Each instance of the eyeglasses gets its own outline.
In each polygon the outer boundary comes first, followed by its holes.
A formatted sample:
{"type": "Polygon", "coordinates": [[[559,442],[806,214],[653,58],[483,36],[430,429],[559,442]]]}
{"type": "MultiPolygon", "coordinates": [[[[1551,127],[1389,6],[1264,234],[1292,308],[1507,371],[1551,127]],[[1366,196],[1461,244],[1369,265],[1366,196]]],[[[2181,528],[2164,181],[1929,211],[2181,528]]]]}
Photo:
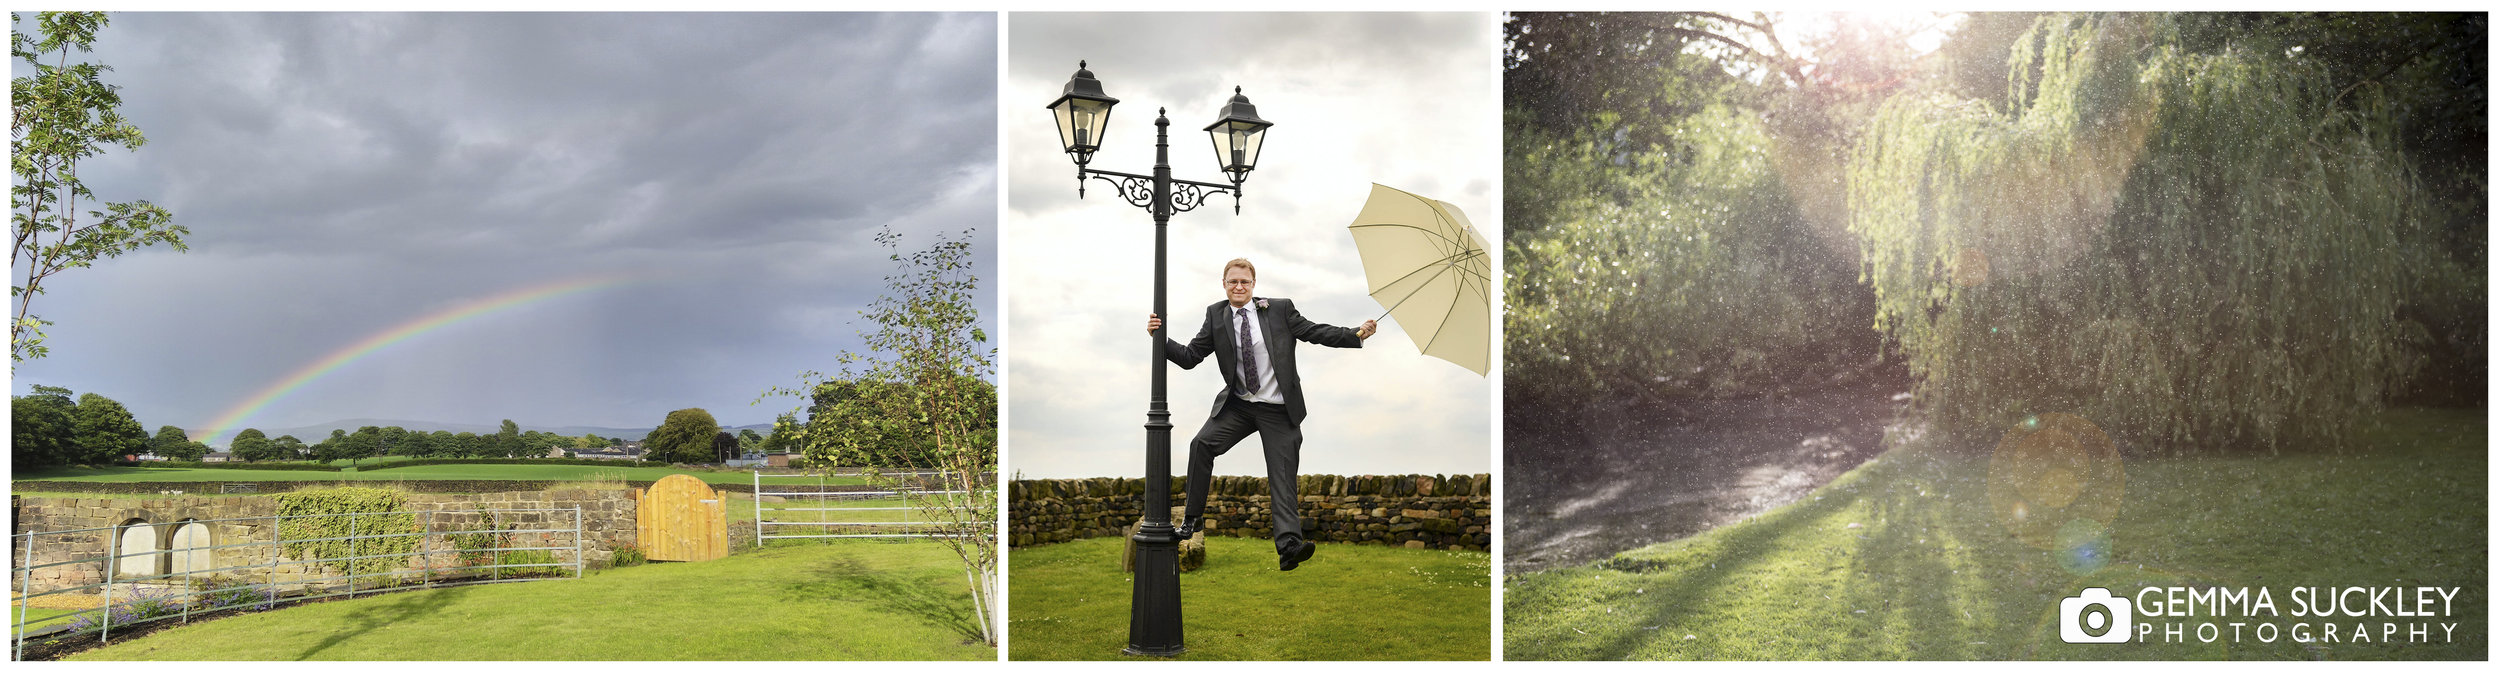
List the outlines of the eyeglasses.
{"type": "Polygon", "coordinates": [[[1228,286],[1249,286],[1254,284],[1255,280],[1243,279],[1225,279],[1224,284],[1228,286]]]}

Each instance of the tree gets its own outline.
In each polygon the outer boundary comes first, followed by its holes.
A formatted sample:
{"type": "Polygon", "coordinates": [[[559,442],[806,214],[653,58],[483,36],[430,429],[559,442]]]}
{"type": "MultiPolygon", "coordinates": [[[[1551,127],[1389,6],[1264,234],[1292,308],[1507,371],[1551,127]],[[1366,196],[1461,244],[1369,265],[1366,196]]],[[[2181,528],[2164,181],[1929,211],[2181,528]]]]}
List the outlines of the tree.
{"type": "Polygon", "coordinates": [[[328,462],[345,458],[348,452],[349,434],[343,429],[333,429],[332,433],[326,438],[309,446],[310,459],[320,462],[328,462]]]}
{"type": "Polygon", "coordinates": [[[165,456],[163,449],[175,447],[182,443],[189,441],[187,435],[181,428],[169,425],[159,427],[159,431],[147,442],[148,453],[162,457],[165,456]]]}
{"type": "Polygon", "coordinates": [[[433,455],[436,450],[433,433],[413,431],[406,431],[400,443],[394,448],[393,455],[398,455],[412,457],[420,457],[433,455]]]}
{"type": "Polygon", "coordinates": [[[75,406],[67,397],[68,390],[37,385],[33,395],[12,397],[12,460],[16,470],[31,470],[68,464],[75,450],[75,406]]]}
{"type": "Polygon", "coordinates": [[[256,428],[246,428],[236,434],[230,442],[230,451],[235,459],[250,462],[257,462],[273,458],[270,442],[264,432],[256,428]]]}
{"type": "Polygon", "coordinates": [[[723,430],[715,434],[711,444],[711,451],[714,457],[714,462],[724,463],[740,458],[739,442],[736,436],[723,430]]]}
{"type": "Polygon", "coordinates": [[[997,642],[990,611],[995,593],[997,502],[996,396],[994,387],[982,378],[993,371],[996,354],[980,327],[969,241],[940,238],[930,249],[905,255],[899,251],[900,236],[888,229],[876,235],[897,270],[886,277],[887,291],[860,314],[877,327],[861,334],[871,353],[843,352],[837,359],[843,370],[835,377],[806,371],[801,389],[774,389],[767,394],[799,396],[812,402],[823,384],[849,381],[856,400],[860,418],[876,417],[879,422],[855,426],[809,423],[796,437],[811,462],[863,466],[870,479],[901,491],[922,516],[943,528],[937,537],[959,555],[974,593],[975,619],[986,642],[997,642]],[[936,473],[935,479],[897,473],[936,473]]]}
{"type": "Polygon", "coordinates": [[[2046,15],[2013,43],[2003,108],[1929,96],[1898,96],[1873,112],[1848,163],[1850,226],[1866,258],[1863,276],[1880,298],[1874,324],[1902,350],[1920,381],[1914,399],[1948,434],[1987,439],[2045,409],[2081,414],[2139,450],[2180,452],[2345,443],[2419,370],[2430,334],[2416,310],[2468,315],[2485,300],[2480,248],[2462,258],[2442,248],[2438,200],[2403,147],[2402,82],[2347,79],[2375,67],[2393,75],[2412,60],[2371,55],[2349,68],[2299,47],[2333,45],[2287,34],[2341,35],[2335,24],[2272,34],[2208,28],[2213,16],[2155,15],[2046,15]]]}
{"type": "Polygon", "coordinates": [[[795,413],[783,413],[776,418],[772,432],[766,435],[758,447],[759,452],[769,454],[797,452],[800,447],[797,436],[803,431],[803,427],[797,420],[795,413]]]}
{"type": "Polygon", "coordinates": [[[382,434],[380,428],[373,426],[362,426],[353,433],[346,435],[333,459],[342,459],[357,461],[379,454],[383,448],[382,443],[382,434]]]}
{"type": "Polygon", "coordinates": [[[509,419],[502,419],[498,432],[491,436],[492,447],[491,452],[494,456],[511,458],[523,456],[525,451],[517,424],[509,419]]]}
{"type": "Polygon", "coordinates": [[[397,426],[387,426],[380,429],[379,445],[375,456],[394,455],[405,455],[405,447],[411,433],[404,428],[397,426]]]}
{"type": "Polygon", "coordinates": [[[608,440],[602,438],[595,434],[585,433],[575,444],[576,448],[586,449],[599,448],[608,446],[608,440]]]}
{"type": "Polygon", "coordinates": [[[23,15],[12,14],[12,56],[34,72],[12,80],[12,267],[24,273],[24,284],[11,286],[16,312],[11,324],[13,362],[45,356],[43,321],[30,311],[35,297],[44,293],[43,281],[67,269],[90,267],[95,261],[159,243],[184,251],[186,228],[173,224],[171,212],[146,200],[102,203],[103,209],[83,211],[90,219],[80,222],[81,209],[94,206],[95,195],[79,180],[78,163],[116,146],[133,151],[146,142],[140,129],[119,114],[119,89],[100,80],[109,67],[98,63],[69,63],[70,52],[87,52],[108,20],[102,12],[45,12],[38,15],[38,38],[15,30],[23,15]]]}
{"type": "Polygon", "coordinates": [[[1768,18],[1692,12],[1659,14],[1520,13],[1505,24],[1504,150],[1506,393],[1520,407],[1579,410],[1602,398],[1684,399],[1760,394],[1792,380],[1833,378],[1832,369],[1867,362],[1882,346],[1863,318],[1874,298],[1856,282],[1854,245],[1828,208],[1839,196],[1797,187],[1833,182],[1787,169],[1808,165],[1816,175],[1837,172],[1832,165],[1804,160],[1837,144],[1820,102],[1847,99],[1817,77],[1827,69],[1790,56],[1768,18]]]}
{"type": "Polygon", "coordinates": [[[193,462],[200,460],[206,452],[205,445],[190,440],[187,435],[181,428],[168,425],[162,427],[149,444],[150,453],[171,460],[193,462]]]}
{"type": "Polygon", "coordinates": [[[713,416],[703,409],[689,408],[669,412],[662,424],[646,437],[644,447],[646,460],[680,463],[705,463],[713,454],[712,441],[719,428],[713,416]]]}
{"type": "Polygon", "coordinates": [[[80,395],[76,413],[76,461],[82,464],[96,465],[108,463],[138,454],[145,450],[149,438],[142,425],[118,402],[94,393],[80,395]]]}
{"type": "Polygon", "coordinates": [[[272,459],[289,461],[302,459],[308,455],[310,449],[301,440],[291,435],[283,435],[269,442],[267,453],[272,459]]]}

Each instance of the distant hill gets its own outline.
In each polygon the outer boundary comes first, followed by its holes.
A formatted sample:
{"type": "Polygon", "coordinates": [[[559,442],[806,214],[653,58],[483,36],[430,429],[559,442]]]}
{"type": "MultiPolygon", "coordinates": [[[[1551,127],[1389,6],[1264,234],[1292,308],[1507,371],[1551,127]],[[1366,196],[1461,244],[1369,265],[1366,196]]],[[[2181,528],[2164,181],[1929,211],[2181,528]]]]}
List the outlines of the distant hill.
{"type": "MultiPolygon", "coordinates": [[[[314,425],[284,428],[260,428],[266,435],[273,438],[290,434],[309,444],[328,438],[333,430],[342,430],[351,433],[364,426],[386,427],[395,426],[413,431],[491,434],[500,431],[500,424],[466,424],[413,420],[359,418],[338,420],[314,425]]],[[[523,423],[517,425],[522,432],[536,431],[571,436],[596,434],[602,437],[640,440],[657,426],[627,428],[588,426],[540,426],[523,423]]],[[[759,434],[768,434],[773,430],[770,423],[736,426],[725,426],[725,430],[734,434],[743,429],[753,429],[759,434]]],[[[202,430],[186,430],[197,436],[202,430]]],[[[219,439],[231,440],[230,436],[219,439]]]]}

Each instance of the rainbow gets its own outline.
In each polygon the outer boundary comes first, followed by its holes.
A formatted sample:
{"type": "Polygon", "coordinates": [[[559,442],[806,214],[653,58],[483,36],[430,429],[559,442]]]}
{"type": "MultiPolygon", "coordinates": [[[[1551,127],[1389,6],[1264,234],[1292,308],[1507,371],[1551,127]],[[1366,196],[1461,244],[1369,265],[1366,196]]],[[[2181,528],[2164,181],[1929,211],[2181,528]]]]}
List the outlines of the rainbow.
{"type": "Polygon", "coordinates": [[[509,291],[414,319],[358,340],[292,372],[217,416],[204,432],[193,437],[197,441],[211,443],[244,420],[309,383],[378,351],[424,334],[496,312],[557,298],[626,284],[636,279],[625,275],[603,273],[555,281],[509,291]]]}

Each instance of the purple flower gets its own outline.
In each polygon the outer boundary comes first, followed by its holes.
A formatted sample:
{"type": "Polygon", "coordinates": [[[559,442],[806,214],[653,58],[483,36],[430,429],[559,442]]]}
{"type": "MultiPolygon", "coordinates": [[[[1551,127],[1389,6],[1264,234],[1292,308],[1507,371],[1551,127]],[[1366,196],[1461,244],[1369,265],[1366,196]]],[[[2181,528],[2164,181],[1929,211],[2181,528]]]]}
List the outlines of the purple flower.
{"type": "Polygon", "coordinates": [[[1269,308],[1269,303],[1267,299],[1263,298],[1257,298],[1255,301],[1256,308],[1260,310],[1265,310],[1269,308]]]}

